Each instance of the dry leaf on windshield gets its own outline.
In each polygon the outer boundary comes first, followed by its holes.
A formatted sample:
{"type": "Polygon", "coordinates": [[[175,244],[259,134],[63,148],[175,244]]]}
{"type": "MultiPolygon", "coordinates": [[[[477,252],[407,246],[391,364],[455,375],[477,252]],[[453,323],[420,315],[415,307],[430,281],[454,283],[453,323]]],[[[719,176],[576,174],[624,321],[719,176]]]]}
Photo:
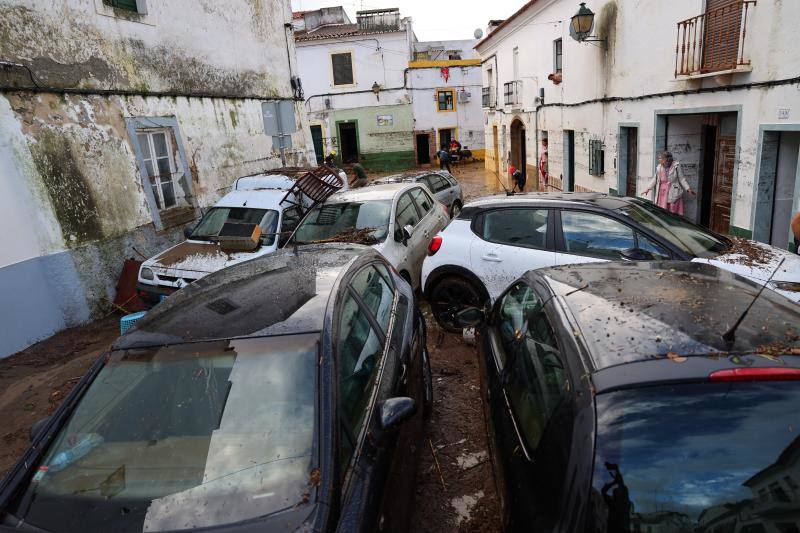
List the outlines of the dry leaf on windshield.
{"type": "Polygon", "coordinates": [[[667,353],[667,357],[671,360],[676,363],[682,363],[686,361],[687,361],[687,357],[681,356],[671,351],[667,353]]]}

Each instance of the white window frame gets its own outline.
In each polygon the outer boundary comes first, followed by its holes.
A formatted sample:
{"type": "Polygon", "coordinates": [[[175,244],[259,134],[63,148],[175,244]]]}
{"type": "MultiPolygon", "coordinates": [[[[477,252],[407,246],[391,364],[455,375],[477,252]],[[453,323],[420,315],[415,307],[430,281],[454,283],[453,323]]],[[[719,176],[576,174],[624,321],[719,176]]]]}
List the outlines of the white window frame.
{"type": "Polygon", "coordinates": [[[562,38],[553,40],[553,73],[563,73],[563,42],[562,38]],[[562,58],[561,59],[561,65],[559,65],[558,57],[562,58]],[[559,44],[561,49],[561,54],[558,53],[559,44]]]}
{"type": "Polygon", "coordinates": [[[171,148],[171,136],[172,132],[170,128],[159,128],[155,129],[137,130],[137,137],[143,135],[147,138],[148,152],[146,153],[142,146],[142,159],[145,164],[149,161],[155,172],[158,169],[157,160],[165,157],[156,157],[155,146],[153,136],[157,134],[164,134],[167,150],[167,155],[170,171],[168,183],[163,177],[157,174],[154,176],[145,176],[147,183],[153,192],[158,211],[164,211],[179,205],[178,186],[175,181],[176,169],[175,161],[171,148]],[[167,183],[171,184],[173,193],[173,204],[169,206],[165,204],[163,188],[167,183]],[[149,153],[150,157],[146,157],[149,153]]]}

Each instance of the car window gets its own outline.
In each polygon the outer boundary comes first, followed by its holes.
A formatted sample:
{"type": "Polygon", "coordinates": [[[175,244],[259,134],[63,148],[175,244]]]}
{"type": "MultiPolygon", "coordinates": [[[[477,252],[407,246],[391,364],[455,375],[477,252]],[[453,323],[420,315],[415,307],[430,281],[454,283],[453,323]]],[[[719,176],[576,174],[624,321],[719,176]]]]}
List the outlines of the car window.
{"type": "Polygon", "coordinates": [[[435,191],[435,175],[426,175],[417,180],[417,181],[422,183],[426,185],[431,191],[435,191]]]}
{"type": "Polygon", "coordinates": [[[458,184],[458,182],[453,176],[449,175],[444,175],[445,179],[453,186],[459,185],[458,184]]]}
{"type": "Polygon", "coordinates": [[[661,246],[655,243],[637,231],[637,236],[638,248],[649,252],[653,255],[655,259],[660,260],[670,259],[671,254],[661,246]]]}
{"type": "Polygon", "coordinates": [[[373,266],[371,265],[364,268],[355,275],[350,284],[376,319],[385,334],[388,327],[394,295],[392,287],[388,284],[386,278],[373,266]]]}
{"type": "Polygon", "coordinates": [[[582,211],[562,210],[561,215],[565,251],[572,254],[592,256],[610,259],[620,259],[620,251],[635,247],[634,233],[632,229],[624,224],[600,214],[582,211]]]}
{"type": "Polygon", "coordinates": [[[414,199],[420,210],[421,215],[423,216],[431,210],[434,204],[433,200],[427,192],[420,188],[415,188],[410,191],[414,199]]]}
{"type": "Polygon", "coordinates": [[[293,240],[300,244],[321,241],[333,241],[346,242],[361,230],[369,230],[368,239],[361,238],[363,244],[372,244],[383,241],[386,237],[391,209],[391,201],[385,200],[370,200],[370,201],[323,204],[311,211],[298,227],[293,240]]]}
{"type": "Polygon", "coordinates": [[[430,189],[432,192],[437,193],[445,190],[449,188],[450,186],[449,182],[439,175],[430,175],[432,186],[430,189]]]}
{"type": "Polygon", "coordinates": [[[316,461],[314,441],[319,334],[305,334],[182,344],[114,351],[54,437],[36,468],[37,474],[11,508],[15,515],[38,531],[159,531],[204,528],[265,516],[309,501],[307,482],[312,463],[316,461]]]}
{"type": "Polygon", "coordinates": [[[343,474],[353,452],[359,435],[365,423],[370,392],[374,386],[378,367],[382,357],[384,345],[383,340],[372,327],[365,312],[348,291],[342,305],[338,331],[337,348],[339,375],[339,405],[341,413],[341,421],[344,427],[344,434],[340,444],[343,474]]]}
{"type": "Polygon", "coordinates": [[[487,241],[521,247],[546,248],[548,209],[536,209],[516,208],[494,210],[486,213],[483,219],[482,237],[487,241]]]}
{"type": "Polygon", "coordinates": [[[420,218],[411,196],[411,192],[406,192],[399,198],[397,206],[396,223],[397,229],[402,228],[408,225],[415,227],[419,222],[420,218]]]}
{"type": "Polygon", "coordinates": [[[278,211],[265,209],[226,207],[213,207],[202,218],[193,231],[190,238],[197,240],[212,240],[217,238],[224,225],[229,223],[240,224],[258,224],[263,235],[261,240],[265,244],[270,245],[274,242],[278,219],[278,211]]]}
{"type": "Polygon", "coordinates": [[[285,243],[285,242],[296,228],[302,217],[302,210],[297,206],[293,206],[283,210],[283,218],[281,224],[281,240],[280,238],[281,243],[285,243]]]}
{"type": "Polygon", "coordinates": [[[652,525],[652,532],[781,532],[798,531],[800,496],[800,442],[796,407],[800,401],[798,381],[735,382],[671,384],[610,392],[596,396],[597,432],[590,508],[594,519],[587,531],[645,531],[652,525]]]}
{"type": "Polygon", "coordinates": [[[564,398],[569,388],[567,375],[552,328],[544,312],[542,302],[527,284],[520,282],[503,298],[500,312],[499,333],[508,368],[506,390],[511,407],[529,451],[535,451],[543,435],[548,421],[564,398]]]}

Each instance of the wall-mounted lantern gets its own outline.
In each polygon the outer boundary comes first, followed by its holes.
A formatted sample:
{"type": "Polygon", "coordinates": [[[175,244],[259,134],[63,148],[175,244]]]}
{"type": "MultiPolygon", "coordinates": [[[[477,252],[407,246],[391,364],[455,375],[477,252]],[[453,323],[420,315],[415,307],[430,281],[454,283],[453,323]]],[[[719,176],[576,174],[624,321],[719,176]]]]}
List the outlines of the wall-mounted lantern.
{"type": "Polygon", "coordinates": [[[380,99],[379,95],[381,90],[381,86],[376,82],[374,82],[371,88],[377,99],[379,101],[380,99]]]}
{"type": "Polygon", "coordinates": [[[591,35],[594,23],[595,14],[585,4],[585,2],[581,2],[578,12],[571,18],[570,25],[570,36],[575,40],[579,42],[599,42],[603,43],[603,48],[607,48],[606,39],[601,39],[591,35]]]}

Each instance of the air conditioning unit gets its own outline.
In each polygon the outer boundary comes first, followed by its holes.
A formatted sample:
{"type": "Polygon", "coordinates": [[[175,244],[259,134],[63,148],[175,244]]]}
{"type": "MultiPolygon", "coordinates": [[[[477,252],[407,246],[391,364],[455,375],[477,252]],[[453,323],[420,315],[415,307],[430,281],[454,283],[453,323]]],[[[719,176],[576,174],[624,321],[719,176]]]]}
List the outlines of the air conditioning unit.
{"type": "Polygon", "coordinates": [[[471,97],[471,93],[468,91],[464,90],[460,90],[459,92],[458,90],[458,102],[462,103],[467,102],[469,102],[471,97]]]}

